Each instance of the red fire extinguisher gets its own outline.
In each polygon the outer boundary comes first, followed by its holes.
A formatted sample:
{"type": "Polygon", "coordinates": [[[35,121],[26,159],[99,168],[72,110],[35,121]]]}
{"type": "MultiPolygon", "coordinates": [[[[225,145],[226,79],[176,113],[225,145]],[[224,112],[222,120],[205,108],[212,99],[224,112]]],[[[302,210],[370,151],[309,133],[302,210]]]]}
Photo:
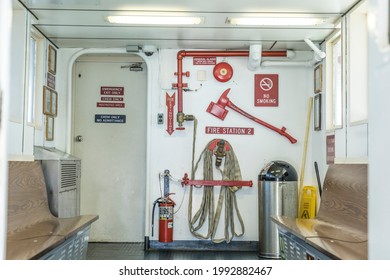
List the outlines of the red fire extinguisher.
{"type": "Polygon", "coordinates": [[[159,210],[159,242],[165,242],[163,243],[172,242],[173,240],[173,227],[174,207],[175,203],[168,197],[166,198],[160,198],[155,201],[153,205],[152,222],[152,235],[153,237],[154,221],[154,214],[155,206],[158,202],[159,210]]]}
{"type": "Polygon", "coordinates": [[[159,242],[172,242],[173,240],[173,224],[174,210],[173,212],[174,206],[174,202],[169,199],[164,202],[160,202],[159,205],[159,242]]]}

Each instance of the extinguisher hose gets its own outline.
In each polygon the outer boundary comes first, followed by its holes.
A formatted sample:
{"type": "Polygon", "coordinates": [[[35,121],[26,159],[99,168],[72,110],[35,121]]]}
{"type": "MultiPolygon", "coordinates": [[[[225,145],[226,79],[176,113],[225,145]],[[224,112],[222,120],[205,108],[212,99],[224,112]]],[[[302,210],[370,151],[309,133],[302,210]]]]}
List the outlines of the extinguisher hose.
{"type": "Polygon", "coordinates": [[[155,235],[154,234],[154,217],[156,204],[160,203],[165,202],[169,199],[167,198],[161,197],[157,199],[153,202],[152,215],[152,223],[151,228],[152,226],[151,236],[155,235]]]}
{"type": "Polygon", "coordinates": [[[154,235],[154,221],[155,207],[160,198],[156,200],[155,200],[153,204],[152,213],[152,218],[151,233],[152,238],[154,235]]]}

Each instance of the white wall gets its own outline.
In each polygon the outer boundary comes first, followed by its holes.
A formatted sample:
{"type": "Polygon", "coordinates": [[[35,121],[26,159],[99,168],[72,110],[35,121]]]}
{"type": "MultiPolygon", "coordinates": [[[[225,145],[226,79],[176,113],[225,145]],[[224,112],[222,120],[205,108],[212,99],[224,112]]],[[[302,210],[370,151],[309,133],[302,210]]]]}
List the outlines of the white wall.
{"type": "Polygon", "coordinates": [[[23,155],[23,141],[24,119],[24,112],[23,110],[24,106],[25,64],[26,33],[27,13],[23,10],[13,10],[12,27],[12,35],[11,40],[12,44],[11,53],[11,62],[10,76],[11,78],[10,83],[11,96],[9,110],[9,125],[8,140],[9,144],[8,151],[9,155],[23,155]]]}
{"type": "MultiPolygon", "coordinates": [[[[185,58],[183,64],[183,71],[191,71],[191,78],[184,78],[184,82],[188,82],[193,90],[200,87],[200,83],[196,79],[197,70],[207,70],[207,81],[203,82],[202,88],[197,91],[183,93],[183,110],[185,114],[193,114],[198,120],[198,125],[195,160],[207,143],[214,138],[222,138],[228,141],[233,147],[240,164],[243,180],[252,180],[254,184],[253,188],[244,187],[237,194],[239,208],[243,217],[246,229],[245,236],[236,240],[258,240],[258,196],[257,185],[258,175],[266,163],[277,159],[287,161],[295,167],[299,177],[306,121],[308,99],[312,92],[312,69],[295,67],[291,68],[287,67],[264,68],[254,72],[247,70],[247,58],[229,58],[225,60],[233,66],[234,72],[232,80],[226,83],[218,83],[212,75],[213,66],[192,66],[192,58],[185,58]],[[292,144],[285,138],[274,132],[244,117],[230,109],[225,121],[220,120],[205,111],[211,101],[216,102],[226,88],[232,88],[228,96],[233,103],[255,116],[279,128],[285,126],[289,134],[298,139],[298,143],[292,144]],[[279,108],[254,107],[254,73],[268,73],[279,74],[279,108]],[[206,126],[252,127],[255,131],[254,136],[224,135],[208,135],[204,132],[206,126]]],[[[150,179],[150,195],[149,208],[154,199],[160,196],[158,177],[158,173],[168,169],[175,178],[182,178],[185,173],[191,173],[191,162],[193,127],[193,122],[185,122],[185,131],[176,131],[170,136],[166,131],[166,125],[156,125],[157,113],[163,111],[166,117],[165,95],[167,91],[171,95],[175,90],[169,89],[171,83],[177,81],[173,74],[176,70],[176,55],[178,50],[162,50],[160,54],[160,80],[163,88],[153,94],[150,114],[152,119],[150,155],[151,153],[150,179]]],[[[183,205],[175,217],[174,238],[180,240],[196,239],[189,233],[187,222],[188,194],[179,184],[171,184],[171,192],[176,193],[172,197],[179,206],[184,196],[183,205]]],[[[307,156],[305,184],[313,185],[311,148],[307,156]]],[[[194,191],[194,214],[201,199],[201,191],[194,191]]],[[[202,179],[202,169],[196,175],[196,179],[202,179]]],[[[311,145],[311,136],[309,140],[309,148],[311,145]]],[[[217,63],[223,60],[219,57],[217,63]]],[[[216,198],[219,192],[215,190],[216,198]]]]}
{"type": "Polygon", "coordinates": [[[29,57],[29,39],[31,32],[32,16],[23,9],[15,9],[13,12],[13,20],[11,44],[12,44],[11,53],[11,71],[10,88],[12,97],[10,100],[8,123],[9,129],[7,137],[9,142],[7,150],[9,160],[33,160],[33,151],[34,145],[45,145],[45,123],[41,105],[43,88],[42,87],[45,83],[47,59],[46,53],[47,43],[45,38],[41,44],[37,54],[39,67],[37,69],[36,76],[39,80],[36,81],[36,88],[37,92],[35,94],[36,112],[35,116],[36,120],[35,124],[28,124],[26,115],[28,103],[27,97],[28,77],[27,72],[29,57]]]}
{"type": "MultiPolygon", "coordinates": [[[[97,49],[63,48],[58,51],[58,62],[59,68],[57,68],[59,74],[63,78],[61,83],[58,83],[57,91],[62,92],[61,98],[59,101],[59,112],[61,112],[57,118],[59,119],[55,134],[57,135],[55,142],[58,149],[71,153],[72,153],[73,133],[73,107],[74,101],[72,97],[73,87],[72,88],[73,78],[73,65],[77,58],[84,54],[104,54],[109,55],[118,53],[123,54],[127,53],[125,49],[109,49],[105,48],[101,49],[97,49]]],[[[158,61],[158,55],[148,57],[142,53],[137,54],[145,61],[146,65],[148,81],[147,82],[147,100],[147,112],[151,112],[151,102],[154,94],[159,92],[158,79],[159,70],[158,61]]],[[[153,198],[149,198],[149,188],[152,175],[148,172],[146,180],[146,186],[140,186],[146,188],[146,199],[148,205],[153,198]]],[[[147,114],[147,132],[148,138],[146,144],[145,142],[146,147],[150,147],[150,134],[152,119],[150,114],[147,114]]],[[[150,224],[150,210],[147,206],[145,210],[147,225],[145,232],[149,230],[150,224]]],[[[150,170],[150,149],[147,149],[147,154],[145,170],[150,170]]],[[[115,205],[115,201],[111,202],[115,205]]],[[[152,177],[156,176],[154,173],[152,177]]]]}
{"type": "Polygon", "coordinates": [[[56,80],[56,87],[58,94],[58,115],[56,118],[55,134],[55,138],[52,144],[54,146],[58,149],[64,151],[70,152],[70,150],[67,146],[67,140],[70,136],[70,131],[68,131],[68,126],[70,125],[72,118],[71,112],[69,110],[71,109],[71,105],[69,97],[72,91],[70,82],[69,71],[70,71],[74,61],[69,65],[71,60],[75,53],[79,52],[82,49],[59,49],[57,52],[57,76],[62,78],[56,80]]]}
{"type": "MultiPolygon", "coordinates": [[[[299,177],[306,121],[308,99],[312,92],[312,68],[286,67],[264,68],[252,73],[247,68],[247,60],[243,58],[230,58],[226,60],[234,67],[234,76],[232,80],[224,84],[216,81],[212,75],[212,66],[192,66],[192,58],[184,58],[183,70],[191,72],[191,78],[184,78],[184,82],[188,82],[192,89],[201,89],[191,92],[183,92],[184,114],[193,114],[198,120],[196,151],[196,160],[207,143],[214,138],[224,138],[232,145],[240,163],[243,180],[252,180],[254,184],[253,188],[244,187],[237,194],[239,208],[243,217],[246,229],[245,235],[238,240],[258,241],[258,196],[257,185],[258,175],[265,164],[272,160],[285,160],[294,166],[299,177]],[[232,88],[229,97],[233,103],[257,117],[279,128],[285,126],[290,134],[299,141],[292,145],[287,139],[231,110],[223,122],[205,111],[211,101],[216,102],[223,91],[230,87],[232,88]],[[279,108],[254,107],[254,73],[270,73],[279,74],[279,108]],[[205,135],[205,126],[223,126],[252,127],[255,131],[254,136],[222,135],[205,135]],[[196,70],[207,70],[207,78],[202,87],[196,79],[196,70]]],[[[166,91],[171,95],[174,91],[169,88],[175,80],[177,50],[163,50],[150,57],[143,56],[148,66],[149,75],[148,82],[148,140],[147,147],[148,151],[147,180],[146,224],[145,235],[150,236],[152,202],[160,195],[158,174],[166,169],[170,170],[173,177],[181,179],[185,173],[191,173],[191,162],[193,127],[193,122],[186,122],[184,131],[175,131],[171,136],[167,132],[165,97],[166,91]],[[164,125],[157,125],[157,115],[160,111],[164,113],[164,125]]],[[[174,239],[179,240],[194,240],[188,229],[188,192],[180,184],[171,182],[171,192],[176,193],[172,197],[177,204],[176,209],[183,203],[175,218],[174,239]]],[[[80,49],[59,49],[60,72],[64,78],[64,71],[69,63],[80,53],[80,49]]],[[[305,185],[313,185],[311,148],[308,149],[305,182],[305,185]]],[[[69,131],[64,135],[65,127],[58,127],[57,147],[69,146],[69,131]]],[[[202,197],[199,190],[194,193],[194,212],[202,197]]],[[[66,119],[71,115],[71,109],[61,101],[59,110],[68,112],[66,119]]],[[[58,91],[70,93],[67,85],[58,84],[58,91]]],[[[203,171],[199,170],[196,177],[201,180],[203,171]]],[[[70,104],[69,95],[66,102],[70,104]]],[[[310,135],[309,148],[312,141],[310,135]]],[[[68,80],[68,75],[62,80],[68,80]]],[[[156,233],[152,239],[157,239],[156,233]]]]}
{"type": "MultiPolygon", "coordinates": [[[[183,71],[191,71],[191,77],[184,79],[194,91],[183,93],[184,114],[194,115],[198,120],[197,138],[195,160],[207,143],[214,138],[223,138],[231,143],[240,162],[243,180],[253,180],[254,188],[244,188],[237,193],[239,206],[246,226],[246,233],[241,240],[258,240],[257,177],[262,168],[269,162],[277,159],[286,161],[294,166],[299,177],[301,170],[308,101],[313,95],[313,69],[301,67],[264,67],[254,72],[247,70],[247,58],[229,58],[225,60],[233,66],[234,72],[233,79],[226,83],[217,82],[212,75],[213,66],[193,66],[191,58],[184,58],[183,71]],[[285,126],[289,134],[298,139],[298,143],[292,144],[285,138],[275,132],[251,121],[230,109],[224,122],[207,113],[206,109],[211,101],[216,102],[226,88],[231,88],[229,95],[231,101],[249,113],[279,128],[285,126]],[[257,73],[279,74],[279,108],[254,107],[254,75],[257,73]],[[253,127],[256,133],[251,136],[205,134],[205,126],[253,127]],[[200,85],[196,78],[197,70],[206,70],[207,80],[200,85]]],[[[174,94],[170,84],[176,82],[176,55],[179,50],[162,50],[151,57],[143,55],[148,66],[149,75],[148,86],[148,127],[147,204],[146,208],[147,216],[145,235],[149,235],[152,202],[160,195],[158,174],[166,169],[170,170],[173,176],[180,179],[186,173],[190,173],[193,130],[193,122],[186,122],[184,131],[176,131],[170,136],[166,131],[166,118],[165,93],[174,94]],[[157,113],[164,113],[165,121],[164,125],[157,125],[157,113]]],[[[9,155],[32,156],[33,145],[41,145],[53,147],[70,152],[72,119],[71,76],[71,67],[76,57],[87,50],[73,49],[61,49],[57,51],[56,89],[58,93],[58,115],[55,120],[55,132],[54,141],[45,141],[45,129],[35,129],[25,125],[24,114],[24,87],[25,81],[24,66],[26,54],[26,37],[30,20],[24,11],[15,11],[12,56],[13,64],[11,86],[13,96],[10,108],[9,139],[13,139],[8,151],[9,155]]],[[[336,154],[338,158],[367,157],[367,123],[356,126],[346,126],[341,130],[336,131],[336,154]]],[[[305,176],[303,185],[316,185],[313,162],[318,161],[322,181],[326,174],[325,130],[314,132],[311,121],[305,176]]],[[[176,193],[173,198],[179,205],[183,200],[183,204],[175,218],[175,239],[192,239],[187,224],[188,192],[177,183],[172,183],[171,191],[176,193]]],[[[194,211],[196,210],[202,195],[195,191],[194,202],[194,211]]],[[[200,180],[202,176],[200,169],[195,177],[200,180]]],[[[218,62],[225,59],[218,57],[218,62]]],[[[109,48],[103,51],[109,53],[109,48]]]]}
{"type": "Polygon", "coordinates": [[[6,259],[7,208],[8,202],[7,203],[8,184],[7,180],[8,176],[7,147],[7,142],[8,122],[7,120],[8,114],[10,93],[9,88],[10,72],[11,32],[12,18],[11,1],[0,1],[0,37],[2,41],[0,45],[0,62],[1,60],[0,69],[0,230],[0,260],[6,259]]]}
{"type": "MultiPolygon", "coordinates": [[[[38,43],[40,46],[37,53],[38,65],[36,76],[37,78],[36,85],[35,101],[36,105],[35,124],[28,124],[26,116],[28,103],[27,98],[27,94],[28,78],[26,68],[28,68],[29,54],[29,40],[33,19],[31,15],[22,8],[13,10],[12,31],[11,43],[12,45],[11,51],[10,88],[12,98],[10,100],[9,104],[8,131],[7,136],[9,144],[7,148],[9,160],[33,160],[34,145],[53,147],[57,147],[57,134],[59,134],[59,145],[64,145],[64,140],[61,144],[63,137],[61,128],[66,122],[66,111],[59,111],[56,119],[54,141],[45,141],[45,117],[42,112],[42,105],[43,85],[46,85],[47,61],[47,50],[50,43],[45,39],[38,43]]],[[[67,83],[61,79],[62,71],[61,64],[57,57],[56,89],[63,86],[67,83]]],[[[58,91],[58,102],[66,105],[66,94],[58,91]]]]}
{"type": "MultiPolygon", "coordinates": [[[[183,71],[191,71],[191,77],[184,79],[193,91],[183,93],[183,106],[185,114],[194,115],[199,121],[197,136],[195,160],[199,157],[200,152],[208,142],[214,138],[223,138],[231,143],[240,162],[243,180],[253,180],[254,188],[244,188],[237,193],[239,206],[246,226],[246,233],[241,240],[258,240],[257,176],[263,167],[272,160],[285,160],[294,166],[299,177],[301,170],[308,101],[313,94],[313,69],[301,67],[264,67],[254,72],[247,70],[247,58],[229,58],[225,60],[233,66],[234,72],[233,79],[226,83],[217,82],[212,75],[213,66],[193,66],[191,58],[184,58],[183,71]],[[216,102],[226,88],[231,88],[229,95],[231,101],[249,113],[279,128],[285,126],[289,134],[298,139],[298,143],[292,144],[285,138],[275,132],[252,121],[231,110],[223,122],[205,111],[211,101],[216,102]],[[254,107],[254,75],[257,73],[279,74],[279,108],[254,107]],[[256,133],[252,136],[228,135],[217,135],[205,134],[205,126],[253,127],[256,133]],[[197,70],[206,70],[207,80],[201,84],[196,79],[197,70]]],[[[145,57],[149,73],[148,89],[149,93],[148,130],[147,201],[146,205],[147,218],[145,235],[149,235],[152,202],[160,195],[158,174],[167,168],[174,177],[181,179],[185,173],[190,173],[193,130],[193,122],[186,122],[184,131],[176,131],[170,136],[166,131],[166,118],[165,93],[174,94],[170,84],[176,81],[176,55],[179,50],[162,50],[151,57],[145,57]],[[157,115],[160,111],[164,113],[165,121],[164,125],[157,125],[157,115]]],[[[9,149],[9,154],[22,155],[32,155],[33,145],[46,145],[70,152],[72,110],[71,67],[74,60],[80,53],[81,49],[59,49],[57,55],[56,88],[59,102],[58,115],[56,119],[54,141],[48,142],[44,140],[45,129],[35,130],[25,126],[23,113],[24,89],[19,87],[24,84],[24,75],[14,75],[11,86],[15,93],[15,97],[12,101],[9,139],[13,139],[13,144],[9,149]]],[[[340,158],[367,157],[367,123],[359,126],[345,128],[336,131],[337,154],[340,158]]],[[[303,185],[316,185],[313,162],[318,161],[322,182],[326,174],[325,131],[314,132],[311,121],[305,176],[303,185]]],[[[172,183],[171,191],[176,193],[173,199],[179,204],[183,201],[182,207],[175,217],[175,239],[193,239],[189,232],[187,223],[188,193],[178,184],[172,183]]],[[[13,44],[18,46],[14,51],[15,60],[13,73],[24,69],[25,37],[22,32],[14,32],[13,44]]],[[[26,16],[24,12],[16,11],[15,27],[26,33],[26,16]]],[[[194,212],[201,199],[201,194],[197,190],[194,197],[194,212]]],[[[202,176],[200,169],[195,177],[200,180],[202,176]]],[[[225,58],[218,58],[219,63],[225,58]]]]}
{"type": "MultiPolygon", "coordinates": [[[[184,81],[189,81],[191,88],[197,88],[200,84],[195,80],[197,68],[207,69],[207,80],[198,92],[184,92],[184,113],[195,115],[199,121],[196,159],[208,140],[221,135],[204,135],[204,126],[235,126],[254,127],[255,136],[223,136],[234,148],[241,165],[242,175],[245,180],[251,180],[255,183],[253,189],[245,188],[237,193],[239,206],[242,212],[247,230],[242,240],[257,240],[257,176],[263,166],[271,160],[280,159],[290,162],[300,175],[300,168],[308,97],[312,95],[312,69],[300,68],[263,68],[255,73],[279,73],[280,86],[279,95],[281,105],[277,108],[253,108],[253,72],[246,70],[246,61],[242,58],[229,58],[228,62],[233,66],[235,72],[232,83],[222,84],[213,80],[210,66],[200,67],[191,66],[190,59],[184,60],[184,71],[191,71],[192,77],[184,81]],[[220,95],[228,87],[232,88],[229,97],[232,101],[250,113],[278,127],[285,126],[290,134],[298,139],[298,143],[293,145],[276,133],[248,120],[231,110],[224,122],[204,112],[210,101],[216,101],[220,95]]],[[[390,248],[386,232],[390,230],[388,223],[383,223],[382,217],[388,216],[390,210],[384,207],[390,194],[382,175],[387,173],[386,150],[390,137],[384,121],[390,118],[387,106],[390,102],[387,78],[390,72],[389,64],[390,50],[382,43],[386,33],[377,29],[369,29],[369,119],[370,127],[366,124],[350,128],[348,139],[343,139],[341,155],[359,157],[370,155],[369,164],[369,257],[373,259],[386,258],[386,248],[390,248]]],[[[151,202],[160,195],[157,174],[168,168],[174,177],[181,178],[185,172],[190,172],[191,164],[192,134],[193,123],[185,123],[186,131],[176,131],[171,137],[165,132],[166,124],[157,126],[156,119],[157,113],[165,111],[165,92],[173,93],[172,89],[161,89],[175,80],[173,74],[176,70],[176,50],[163,50],[160,55],[145,59],[151,72],[149,83],[149,116],[148,123],[149,139],[148,143],[147,208],[147,223],[150,223],[151,202]]],[[[13,18],[11,65],[10,101],[8,131],[8,155],[24,155],[25,149],[30,153],[34,143],[30,140],[35,138],[36,144],[44,144],[43,132],[36,131],[32,138],[30,130],[26,139],[22,137],[23,132],[24,76],[26,25],[27,18],[25,11],[14,11],[13,18]]],[[[63,49],[58,51],[58,59],[57,90],[59,94],[59,115],[56,119],[55,141],[49,144],[63,150],[68,150],[70,113],[69,94],[69,65],[72,55],[80,49],[63,49]]],[[[322,175],[325,168],[325,131],[313,132],[312,126],[306,163],[305,185],[316,184],[311,162],[318,161],[322,175]]],[[[184,196],[183,206],[176,216],[175,239],[192,239],[187,227],[187,211],[188,193],[180,185],[171,183],[171,191],[177,193],[173,198],[179,204],[184,196]]],[[[382,6],[387,1],[371,0],[370,2],[374,17],[388,19],[387,8],[382,6]]],[[[201,195],[195,194],[195,200],[199,201],[201,195]]],[[[387,21],[380,24],[387,26],[387,21]]]]}
{"type": "Polygon", "coordinates": [[[388,149],[390,141],[390,131],[388,128],[388,120],[390,120],[390,109],[389,111],[390,98],[389,94],[390,90],[389,78],[390,72],[390,47],[388,41],[388,1],[373,0],[369,2],[371,6],[369,37],[369,119],[370,126],[369,133],[369,206],[368,218],[369,259],[389,259],[390,241],[388,234],[390,231],[390,224],[386,221],[390,214],[390,210],[388,200],[390,196],[390,189],[386,176],[389,172],[388,163],[388,149]]]}
{"type": "Polygon", "coordinates": [[[366,32],[367,32],[367,4],[363,1],[348,13],[345,17],[343,29],[343,33],[344,67],[344,78],[346,94],[343,100],[343,108],[344,112],[343,119],[343,128],[335,130],[336,148],[336,162],[343,162],[347,161],[358,162],[367,162],[368,156],[368,131],[367,108],[367,67],[368,57],[367,53],[368,44],[366,32]]]}

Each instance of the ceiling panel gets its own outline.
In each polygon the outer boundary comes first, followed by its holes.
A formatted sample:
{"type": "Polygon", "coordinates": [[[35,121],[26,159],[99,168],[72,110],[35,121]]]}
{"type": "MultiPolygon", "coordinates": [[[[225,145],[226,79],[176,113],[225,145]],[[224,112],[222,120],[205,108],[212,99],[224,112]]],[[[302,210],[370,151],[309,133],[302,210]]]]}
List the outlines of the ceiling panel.
{"type": "MultiPolygon", "coordinates": [[[[53,40],[54,43],[64,48],[78,48],[81,44],[83,48],[96,48],[97,46],[100,48],[116,48],[131,45],[154,45],[164,49],[237,49],[247,49],[250,44],[258,43],[260,42],[239,42],[239,44],[235,41],[229,41],[225,40],[221,41],[188,40],[161,40],[151,39],[147,40],[131,39],[114,39],[110,40],[92,39],[81,39],[59,38],[53,40]],[[238,44],[240,47],[236,48],[238,44]]],[[[275,42],[271,42],[261,41],[263,49],[270,49],[275,42]]],[[[291,42],[291,46],[295,46],[295,42],[291,42]]]]}
{"type": "Polygon", "coordinates": [[[328,35],[334,31],[334,23],[346,12],[360,0],[330,0],[324,1],[302,0],[243,0],[239,1],[181,0],[142,0],[82,0],[13,0],[26,6],[36,18],[35,25],[42,33],[58,47],[124,47],[130,44],[138,45],[147,44],[153,44],[160,48],[247,48],[250,44],[259,43],[269,46],[288,46],[293,49],[311,50],[306,44],[302,43],[305,38],[309,38],[317,43],[322,42],[328,35]],[[268,12],[281,14],[290,13],[297,13],[307,15],[318,15],[329,19],[326,24],[309,28],[290,27],[286,28],[266,28],[240,27],[226,24],[226,18],[234,16],[253,16],[268,12]],[[192,28],[176,26],[143,26],[117,25],[111,24],[105,19],[109,15],[125,14],[140,13],[167,15],[201,16],[205,22],[192,28]]]}
{"type": "Polygon", "coordinates": [[[288,32],[279,32],[279,29],[231,29],[227,28],[223,29],[217,29],[207,28],[203,29],[197,28],[149,28],[141,27],[137,28],[117,27],[103,27],[79,26],[75,27],[63,26],[44,26],[39,28],[51,39],[68,37],[71,38],[98,38],[103,39],[120,38],[125,39],[130,38],[149,39],[154,38],[160,40],[168,39],[169,40],[175,39],[188,40],[223,40],[238,41],[247,40],[251,41],[272,40],[277,41],[281,40],[286,41],[302,41],[306,37],[314,41],[320,41],[334,29],[323,29],[319,30],[313,29],[289,29],[288,32]],[[160,34],[157,38],[155,34],[160,34]]]}
{"type": "MultiPolygon", "coordinates": [[[[140,12],[118,11],[114,11],[110,10],[106,11],[96,10],[34,10],[33,13],[39,20],[39,24],[43,25],[47,24],[68,25],[66,24],[81,25],[114,26],[106,20],[107,16],[127,15],[132,14],[140,15],[171,16],[177,16],[200,17],[204,19],[204,22],[200,25],[196,26],[200,28],[208,27],[219,28],[221,27],[226,28],[236,28],[236,26],[225,23],[228,17],[254,17],[264,15],[264,13],[255,13],[253,12],[249,13],[227,12],[198,12],[194,11],[184,12],[163,12],[159,11],[151,12],[140,12]]],[[[326,28],[333,25],[332,23],[336,21],[340,16],[340,14],[325,13],[319,15],[315,13],[303,13],[303,15],[310,16],[320,16],[327,19],[328,25],[317,26],[316,28],[326,28]]],[[[283,15],[282,13],[278,13],[278,15],[283,15]]],[[[128,25],[120,24],[124,26],[128,25]]]]}
{"type": "Polygon", "coordinates": [[[328,0],[324,1],[302,0],[244,0],[236,1],[200,0],[196,1],[190,0],[183,0],[179,1],[175,0],[142,0],[144,1],[136,0],[68,0],[22,0],[22,2],[31,9],[84,9],[107,10],[117,10],[170,11],[194,11],[223,12],[233,11],[234,12],[273,12],[277,11],[284,12],[299,12],[332,13],[344,13],[354,5],[358,1],[354,0],[328,0]]]}

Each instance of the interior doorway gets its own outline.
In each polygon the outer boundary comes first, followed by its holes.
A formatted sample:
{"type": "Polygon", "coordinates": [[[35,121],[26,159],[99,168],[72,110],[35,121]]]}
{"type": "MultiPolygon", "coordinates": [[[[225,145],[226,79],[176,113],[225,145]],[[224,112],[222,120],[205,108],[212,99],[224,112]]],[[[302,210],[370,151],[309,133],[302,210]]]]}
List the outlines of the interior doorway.
{"type": "Polygon", "coordinates": [[[145,218],[146,170],[146,140],[147,130],[146,125],[147,105],[147,76],[146,65],[142,58],[136,55],[122,54],[109,55],[96,54],[79,56],[74,65],[73,92],[73,155],[81,159],[81,187],[80,208],[81,214],[99,214],[99,219],[91,228],[90,242],[142,242],[144,238],[145,218]]]}

